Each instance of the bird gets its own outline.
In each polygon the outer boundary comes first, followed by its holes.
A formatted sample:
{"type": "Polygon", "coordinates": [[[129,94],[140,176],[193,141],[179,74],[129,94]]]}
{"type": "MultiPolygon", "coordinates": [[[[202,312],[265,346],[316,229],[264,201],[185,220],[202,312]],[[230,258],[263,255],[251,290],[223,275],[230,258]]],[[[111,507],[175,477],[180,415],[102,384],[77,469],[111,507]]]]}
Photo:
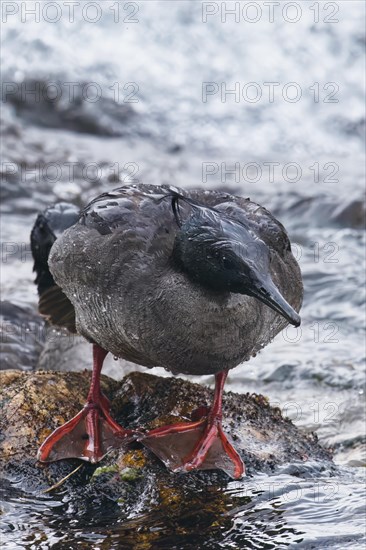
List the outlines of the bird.
{"type": "Polygon", "coordinates": [[[224,386],[229,371],[254,356],[288,325],[299,326],[303,291],[301,271],[292,252],[289,237],[283,225],[265,208],[247,198],[233,195],[224,191],[203,189],[182,189],[173,185],[136,183],[125,185],[99,195],[81,209],[64,203],[53,206],[39,215],[31,233],[31,243],[39,293],[39,310],[51,323],[82,335],[93,346],[93,369],[90,389],[85,406],[76,416],[49,435],[39,448],[38,460],[48,462],[72,457],[98,463],[111,448],[138,441],[155,453],[174,473],[219,468],[235,480],[245,475],[245,465],[222,428],[222,402],[224,386]],[[215,375],[215,387],[211,408],[201,407],[191,421],[175,423],[150,430],[123,428],[111,417],[109,400],[101,393],[100,376],[104,359],[108,353],[148,368],[163,367],[174,375],[215,375]]]}

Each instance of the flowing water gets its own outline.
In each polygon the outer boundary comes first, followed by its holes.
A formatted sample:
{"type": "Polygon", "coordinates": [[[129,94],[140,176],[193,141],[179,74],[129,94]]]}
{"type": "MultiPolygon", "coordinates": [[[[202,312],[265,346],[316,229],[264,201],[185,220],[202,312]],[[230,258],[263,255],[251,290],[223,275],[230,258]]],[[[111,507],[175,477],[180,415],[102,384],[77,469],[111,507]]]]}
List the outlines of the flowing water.
{"type": "Polygon", "coordinates": [[[70,13],[70,3],[3,2],[2,75],[3,106],[2,111],[2,281],[3,299],[35,312],[37,299],[29,247],[29,232],[37,212],[55,200],[69,200],[81,205],[97,193],[133,180],[226,189],[254,199],[275,213],[288,229],[304,277],[305,295],[300,329],[288,328],[254,359],[231,372],[227,385],[232,391],[263,393],[300,427],[317,433],[322,444],[333,448],[337,472],[317,471],[297,476],[290,466],[272,475],[248,479],[245,493],[233,482],[224,489],[238,503],[224,511],[229,521],[219,537],[199,518],[193,535],[165,536],[167,518],[136,513],[133,518],[121,518],[112,505],[79,517],[63,491],[52,497],[30,492],[17,481],[3,483],[3,548],[129,548],[142,523],[161,533],[155,548],[364,548],[365,385],[364,362],[364,128],[365,124],[363,64],[365,7],[363,2],[295,2],[289,3],[166,1],[78,3],[70,13]]]}

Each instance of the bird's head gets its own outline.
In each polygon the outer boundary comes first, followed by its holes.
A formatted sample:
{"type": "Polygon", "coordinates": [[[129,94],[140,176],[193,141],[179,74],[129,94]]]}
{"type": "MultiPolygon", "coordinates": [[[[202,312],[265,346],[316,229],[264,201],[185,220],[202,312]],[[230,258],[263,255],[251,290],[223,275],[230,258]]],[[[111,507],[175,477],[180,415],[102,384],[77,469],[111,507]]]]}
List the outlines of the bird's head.
{"type": "Polygon", "coordinates": [[[206,287],[218,291],[227,291],[252,296],[264,303],[282,316],[292,325],[299,326],[301,321],[299,315],[285,299],[272,280],[270,272],[270,250],[266,243],[258,237],[254,230],[214,209],[195,206],[184,222],[179,223],[180,227],[176,237],[174,255],[187,275],[192,279],[206,287]]]}

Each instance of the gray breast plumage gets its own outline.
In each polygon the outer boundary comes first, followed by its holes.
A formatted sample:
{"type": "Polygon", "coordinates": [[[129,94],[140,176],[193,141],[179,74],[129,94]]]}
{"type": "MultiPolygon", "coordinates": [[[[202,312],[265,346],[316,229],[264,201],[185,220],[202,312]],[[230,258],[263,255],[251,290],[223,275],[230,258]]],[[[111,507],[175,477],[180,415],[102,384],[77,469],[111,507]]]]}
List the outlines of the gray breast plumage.
{"type": "MultiPolygon", "coordinates": [[[[287,325],[287,320],[255,298],[229,292],[218,292],[191,280],[171,259],[176,236],[179,229],[173,213],[171,201],[163,198],[172,189],[237,220],[245,222],[271,249],[271,274],[273,281],[291,306],[298,312],[302,301],[302,287],[300,270],[291,252],[289,241],[284,228],[262,207],[246,199],[214,191],[185,191],[167,186],[140,185],[125,186],[97,198],[84,209],[78,222],[62,234],[53,245],[49,259],[49,266],[56,283],[60,286],[75,308],[77,330],[89,340],[95,342],[116,356],[150,367],[161,366],[175,373],[209,374],[233,368],[256,353],[287,325]]],[[[181,217],[189,214],[189,204],[182,204],[181,217]]]]}

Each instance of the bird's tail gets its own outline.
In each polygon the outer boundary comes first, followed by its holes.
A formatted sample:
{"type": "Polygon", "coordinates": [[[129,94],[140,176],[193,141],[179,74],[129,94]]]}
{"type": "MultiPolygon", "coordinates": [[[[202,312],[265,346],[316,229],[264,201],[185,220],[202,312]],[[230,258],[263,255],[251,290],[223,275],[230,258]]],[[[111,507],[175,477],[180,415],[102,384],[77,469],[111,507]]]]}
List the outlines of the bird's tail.
{"type": "Polygon", "coordinates": [[[71,332],[75,332],[75,314],[74,309],[71,303],[54,280],[48,265],[48,259],[52,245],[63,232],[77,222],[79,217],[79,209],[74,205],[67,203],[58,203],[38,215],[30,235],[31,249],[34,261],[34,265],[33,269],[36,273],[35,282],[37,286],[39,297],[39,312],[43,315],[53,324],[68,328],[71,332]]]}

